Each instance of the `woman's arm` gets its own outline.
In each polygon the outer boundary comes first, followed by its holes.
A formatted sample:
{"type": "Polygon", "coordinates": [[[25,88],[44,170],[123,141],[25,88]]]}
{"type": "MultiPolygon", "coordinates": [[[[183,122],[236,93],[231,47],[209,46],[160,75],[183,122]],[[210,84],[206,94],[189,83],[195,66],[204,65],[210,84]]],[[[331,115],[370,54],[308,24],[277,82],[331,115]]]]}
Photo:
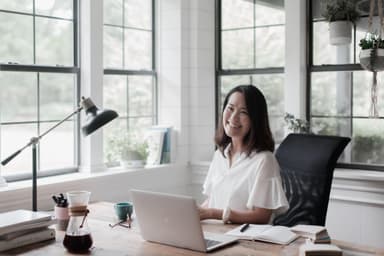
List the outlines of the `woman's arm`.
{"type": "MultiPolygon", "coordinates": [[[[262,208],[256,208],[252,210],[244,211],[230,210],[229,219],[230,222],[236,224],[248,223],[261,224],[265,224],[269,222],[273,210],[262,208]]],[[[201,220],[208,219],[217,219],[222,220],[223,211],[222,209],[210,208],[203,207],[204,202],[200,208],[199,206],[200,218],[201,220]]]]}

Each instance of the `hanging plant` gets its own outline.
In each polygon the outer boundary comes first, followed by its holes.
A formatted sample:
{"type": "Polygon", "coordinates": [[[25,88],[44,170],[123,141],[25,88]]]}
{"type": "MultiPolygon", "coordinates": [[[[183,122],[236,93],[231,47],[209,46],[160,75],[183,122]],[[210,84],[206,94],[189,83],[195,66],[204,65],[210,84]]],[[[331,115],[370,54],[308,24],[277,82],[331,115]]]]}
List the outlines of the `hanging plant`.
{"type": "Polygon", "coordinates": [[[383,71],[384,69],[384,41],[379,35],[372,33],[367,33],[365,38],[361,39],[359,45],[361,47],[360,56],[360,63],[363,68],[370,71],[374,72],[383,71]]]}
{"type": "Polygon", "coordinates": [[[361,39],[359,45],[361,49],[359,57],[360,59],[360,65],[365,69],[369,71],[373,72],[373,76],[371,88],[371,96],[370,117],[378,117],[379,115],[377,107],[377,72],[384,70],[384,41],[382,38],[382,32],[384,28],[383,19],[383,7],[382,0],[377,0],[378,4],[378,10],[380,21],[380,29],[379,33],[372,32],[372,23],[373,15],[375,7],[375,0],[370,0],[370,11],[368,21],[368,31],[365,38],[361,39]]]}
{"type": "Polygon", "coordinates": [[[331,45],[342,45],[351,43],[352,33],[352,29],[353,25],[359,18],[359,14],[355,7],[355,3],[351,1],[343,0],[328,0],[324,9],[322,15],[329,23],[329,40],[331,45]]]}

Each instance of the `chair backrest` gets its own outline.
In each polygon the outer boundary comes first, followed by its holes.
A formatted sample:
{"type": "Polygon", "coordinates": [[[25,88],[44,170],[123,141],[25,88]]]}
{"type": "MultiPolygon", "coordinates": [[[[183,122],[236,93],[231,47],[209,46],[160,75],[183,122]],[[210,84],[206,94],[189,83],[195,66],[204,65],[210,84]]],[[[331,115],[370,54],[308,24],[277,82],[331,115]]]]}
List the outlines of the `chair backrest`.
{"type": "Polygon", "coordinates": [[[279,146],[275,154],[278,162],[279,162],[283,186],[290,206],[289,210],[283,214],[275,217],[273,224],[277,225],[292,226],[298,224],[325,225],[327,211],[334,169],[339,157],[350,140],[350,138],[345,137],[308,134],[289,134],[279,146]]]}

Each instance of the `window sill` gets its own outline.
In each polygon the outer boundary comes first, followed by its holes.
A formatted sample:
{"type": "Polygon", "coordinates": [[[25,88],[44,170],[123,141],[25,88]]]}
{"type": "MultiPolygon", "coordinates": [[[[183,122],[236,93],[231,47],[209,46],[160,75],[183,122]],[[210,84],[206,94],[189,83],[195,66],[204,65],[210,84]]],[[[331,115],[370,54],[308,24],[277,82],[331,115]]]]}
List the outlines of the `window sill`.
{"type": "Polygon", "coordinates": [[[341,168],[336,168],[334,174],[334,178],[339,179],[345,179],[363,181],[375,181],[377,182],[384,181],[384,172],[376,171],[360,170],[356,170],[341,168]]]}

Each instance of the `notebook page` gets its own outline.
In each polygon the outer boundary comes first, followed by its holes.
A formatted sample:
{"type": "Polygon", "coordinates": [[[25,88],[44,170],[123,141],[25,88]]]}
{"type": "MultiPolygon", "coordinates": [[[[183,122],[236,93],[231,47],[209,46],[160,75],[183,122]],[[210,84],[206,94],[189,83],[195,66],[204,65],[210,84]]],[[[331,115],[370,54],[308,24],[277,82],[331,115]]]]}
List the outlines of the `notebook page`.
{"type": "Polygon", "coordinates": [[[291,231],[288,227],[280,226],[272,226],[272,227],[266,230],[261,234],[257,236],[257,239],[269,242],[281,244],[288,244],[294,240],[298,237],[298,235],[291,231]]]}
{"type": "Polygon", "coordinates": [[[251,240],[258,236],[268,229],[269,229],[273,226],[269,225],[260,225],[250,224],[248,228],[243,232],[240,232],[240,230],[245,224],[244,225],[240,225],[240,226],[227,232],[226,235],[229,235],[238,237],[241,239],[249,239],[251,240]]]}

